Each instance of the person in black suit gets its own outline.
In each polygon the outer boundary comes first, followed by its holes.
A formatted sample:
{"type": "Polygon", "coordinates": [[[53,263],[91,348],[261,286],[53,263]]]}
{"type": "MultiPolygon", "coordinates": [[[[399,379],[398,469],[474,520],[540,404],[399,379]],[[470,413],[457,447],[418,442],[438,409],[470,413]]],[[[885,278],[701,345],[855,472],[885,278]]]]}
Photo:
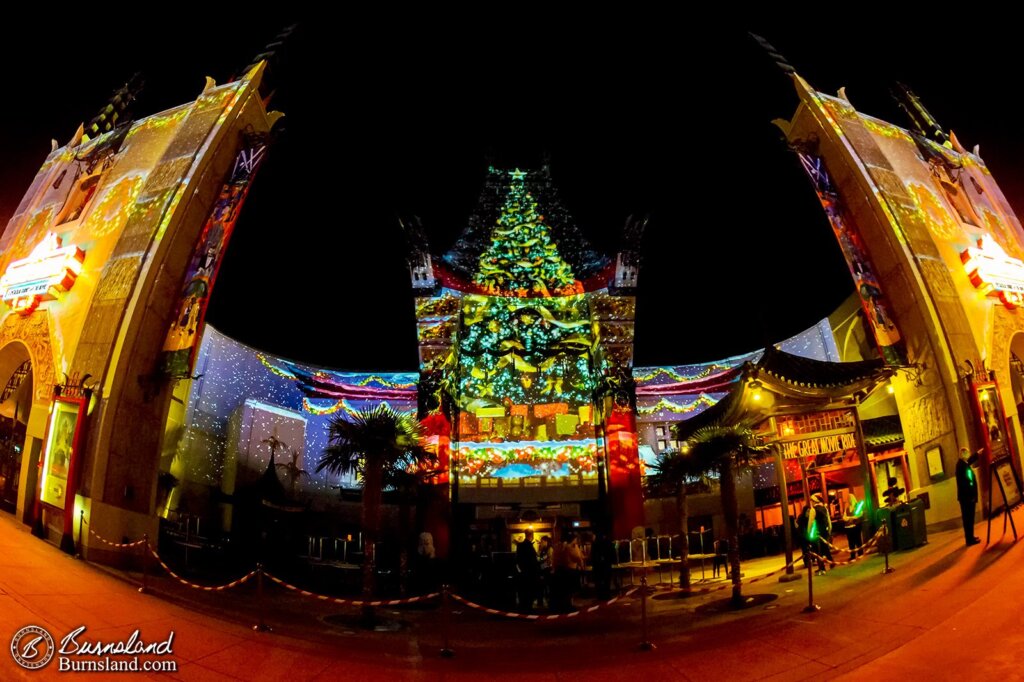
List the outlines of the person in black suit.
{"type": "Polygon", "coordinates": [[[974,527],[975,509],[978,497],[977,478],[970,464],[978,458],[976,454],[972,456],[966,447],[961,447],[959,455],[959,459],[956,465],[957,496],[960,506],[966,546],[970,546],[980,542],[980,538],[974,535],[974,527]]]}
{"type": "Polygon", "coordinates": [[[530,613],[538,594],[540,571],[538,555],[534,542],[534,531],[526,530],[523,541],[519,542],[516,549],[516,562],[518,573],[518,581],[520,609],[523,613],[530,613]]]}

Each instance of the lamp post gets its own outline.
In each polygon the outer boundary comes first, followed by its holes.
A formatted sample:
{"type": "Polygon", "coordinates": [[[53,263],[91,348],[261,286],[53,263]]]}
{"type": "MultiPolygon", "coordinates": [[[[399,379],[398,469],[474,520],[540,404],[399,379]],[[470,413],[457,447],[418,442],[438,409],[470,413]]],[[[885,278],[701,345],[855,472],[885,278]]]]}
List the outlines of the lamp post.
{"type": "Polygon", "coordinates": [[[789,508],[788,487],[786,479],[781,445],[775,442],[772,446],[774,452],[777,480],[780,491],[780,500],[782,515],[786,568],[785,572],[780,578],[780,582],[788,582],[800,578],[795,573],[793,565],[793,549],[792,526],[789,508]]]}

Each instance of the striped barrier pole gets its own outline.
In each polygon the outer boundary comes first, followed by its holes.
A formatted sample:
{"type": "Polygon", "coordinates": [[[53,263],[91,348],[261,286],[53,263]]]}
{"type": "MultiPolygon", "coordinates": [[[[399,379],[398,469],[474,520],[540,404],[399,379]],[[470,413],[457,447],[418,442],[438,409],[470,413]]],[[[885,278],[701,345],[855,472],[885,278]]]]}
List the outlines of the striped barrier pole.
{"type": "Polygon", "coordinates": [[[813,591],[813,576],[814,572],[813,567],[813,563],[816,557],[814,554],[809,554],[810,561],[808,562],[806,567],[808,580],[808,604],[802,611],[806,613],[810,613],[820,611],[820,606],[814,602],[813,591]]]}
{"type": "Polygon", "coordinates": [[[446,583],[442,585],[442,590],[441,594],[442,598],[442,622],[443,644],[439,654],[443,658],[452,658],[455,654],[454,650],[451,648],[449,639],[450,617],[449,586],[446,583]]]}
{"type": "Polygon", "coordinates": [[[139,593],[147,594],[148,588],[148,556],[150,549],[148,538],[148,533],[143,535],[144,542],[141,546],[142,558],[142,584],[138,589],[139,593]]]}
{"type": "Polygon", "coordinates": [[[883,575],[892,573],[895,569],[889,566],[889,552],[891,548],[891,541],[887,522],[883,520],[882,530],[882,534],[884,538],[882,545],[884,550],[885,564],[883,575]]]}
{"type": "Polygon", "coordinates": [[[264,583],[263,578],[264,576],[263,563],[257,563],[256,571],[257,585],[257,597],[258,623],[253,626],[253,630],[259,632],[268,632],[272,629],[266,624],[264,616],[264,583]]]}
{"type": "Polygon", "coordinates": [[[648,592],[647,587],[646,570],[641,575],[640,587],[641,597],[641,611],[642,639],[640,645],[641,651],[651,651],[657,647],[650,641],[648,630],[647,611],[647,600],[648,592]]]}
{"type": "Polygon", "coordinates": [[[78,539],[76,558],[82,559],[83,555],[83,536],[82,536],[84,520],[84,509],[80,510],[78,539]]]}

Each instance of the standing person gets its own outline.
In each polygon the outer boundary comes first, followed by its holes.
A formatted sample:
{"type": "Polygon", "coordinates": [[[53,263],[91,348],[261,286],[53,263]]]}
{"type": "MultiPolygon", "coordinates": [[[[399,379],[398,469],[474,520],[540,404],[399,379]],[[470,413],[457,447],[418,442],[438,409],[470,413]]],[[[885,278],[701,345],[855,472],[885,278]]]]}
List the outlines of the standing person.
{"type": "Polygon", "coordinates": [[[851,492],[848,497],[846,507],[843,514],[844,529],[847,537],[851,560],[863,555],[862,532],[862,526],[864,511],[864,502],[858,501],[855,495],[851,492]]]}
{"type": "Polygon", "coordinates": [[[795,536],[800,540],[804,565],[807,570],[811,570],[811,554],[816,548],[812,542],[811,537],[813,534],[816,538],[813,522],[813,509],[811,505],[805,505],[796,520],[796,531],[795,536]]]}
{"type": "Polygon", "coordinates": [[[594,582],[598,598],[605,600],[611,598],[611,587],[612,567],[614,563],[614,545],[605,532],[601,530],[592,546],[591,555],[594,582]]]}
{"type": "Polygon", "coordinates": [[[974,525],[975,509],[978,497],[977,480],[971,465],[977,458],[976,454],[972,456],[966,447],[961,447],[956,468],[957,496],[960,505],[965,542],[969,546],[980,543],[980,538],[974,535],[974,525]]]}
{"type": "Polygon", "coordinates": [[[549,608],[556,612],[568,612],[571,601],[569,594],[569,578],[567,541],[564,539],[553,546],[552,555],[552,562],[553,572],[551,584],[551,594],[549,608]]]}
{"type": "Polygon", "coordinates": [[[523,541],[518,543],[516,551],[516,562],[518,571],[519,587],[519,603],[521,611],[525,613],[531,612],[536,598],[537,586],[539,578],[539,564],[537,551],[534,545],[534,534],[532,530],[527,530],[523,541]]]}
{"type": "Polygon", "coordinates": [[[833,561],[831,550],[832,525],[829,511],[820,493],[814,493],[811,498],[814,506],[814,520],[816,528],[817,546],[816,553],[820,556],[818,575],[824,575],[827,571],[827,566],[824,560],[833,561]]]}
{"type": "Polygon", "coordinates": [[[585,561],[578,535],[572,534],[567,542],[566,549],[567,578],[569,602],[567,606],[572,607],[571,599],[573,594],[580,589],[582,575],[585,568],[585,561]]]}
{"type": "Polygon", "coordinates": [[[540,591],[538,602],[545,602],[550,610],[552,602],[552,588],[553,550],[550,536],[545,535],[541,538],[538,552],[539,572],[539,583],[540,591]]]}

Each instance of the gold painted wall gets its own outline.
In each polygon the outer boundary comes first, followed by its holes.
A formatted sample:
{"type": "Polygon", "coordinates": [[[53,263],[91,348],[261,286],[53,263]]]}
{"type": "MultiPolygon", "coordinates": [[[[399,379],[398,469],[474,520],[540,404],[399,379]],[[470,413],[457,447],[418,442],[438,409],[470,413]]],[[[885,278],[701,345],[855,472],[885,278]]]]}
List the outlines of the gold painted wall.
{"type": "MultiPolygon", "coordinates": [[[[979,447],[966,379],[970,362],[980,379],[985,367],[995,371],[1011,421],[1016,420],[1009,375],[1009,349],[1013,336],[1024,329],[1024,317],[1019,310],[1010,310],[994,297],[984,296],[970,281],[959,254],[987,234],[1012,257],[1024,257],[1024,232],[981,158],[963,148],[953,135],[947,147],[915,137],[903,129],[858,112],[849,101],[817,92],[798,76],[794,80],[801,103],[792,121],[781,124],[790,142],[823,158],[853,225],[861,233],[907,346],[909,362],[919,365],[919,374],[903,373],[893,380],[916,490],[931,493],[930,523],[959,516],[951,478],[959,446],[979,447]],[[930,479],[924,455],[926,447],[941,445],[947,476],[930,479]]],[[[1020,441],[1019,422],[1011,426],[1020,441]]]]}
{"type": "Polygon", "coordinates": [[[118,152],[105,158],[99,186],[76,221],[53,225],[73,187],[80,160],[109,141],[112,133],[79,144],[80,138],[50,153],[0,239],[0,271],[12,260],[25,257],[49,230],[87,251],[83,269],[71,290],[26,316],[0,305],[0,349],[13,340],[22,340],[32,352],[35,375],[34,409],[48,410],[53,385],[67,374],[91,375],[97,398],[89,422],[88,440],[79,451],[84,463],[79,492],[102,504],[88,505],[90,515],[101,509],[112,518],[96,519],[116,536],[138,536],[153,510],[162,436],[173,385],[158,373],[158,359],[194,245],[242,144],[244,131],[267,132],[272,124],[257,91],[264,68],[261,64],[239,81],[205,88],[195,102],[134,122],[118,152]]]}

